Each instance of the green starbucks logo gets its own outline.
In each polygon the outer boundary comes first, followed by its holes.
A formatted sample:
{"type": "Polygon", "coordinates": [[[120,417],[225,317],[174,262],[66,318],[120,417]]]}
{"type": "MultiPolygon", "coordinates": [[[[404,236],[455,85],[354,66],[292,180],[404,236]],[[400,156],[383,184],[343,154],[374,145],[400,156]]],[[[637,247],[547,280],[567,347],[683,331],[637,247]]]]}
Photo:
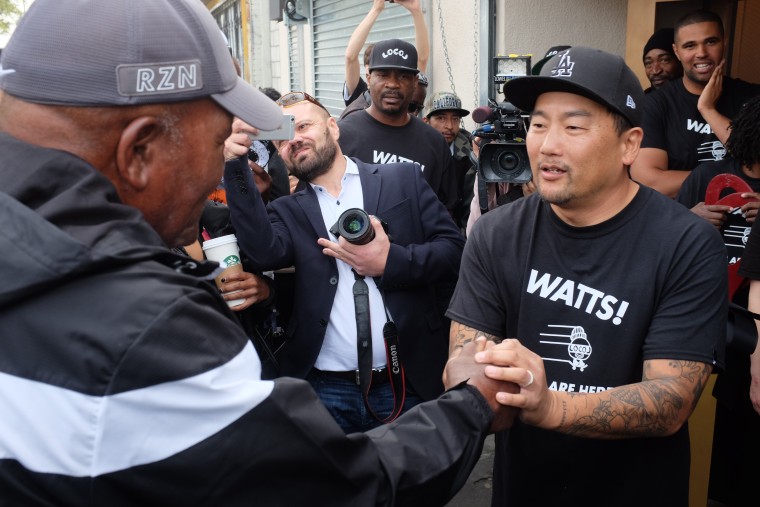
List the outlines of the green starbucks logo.
{"type": "Polygon", "coordinates": [[[223,259],[222,263],[227,267],[229,267],[240,264],[240,258],[235,255],[231,255],[223,259]]]}

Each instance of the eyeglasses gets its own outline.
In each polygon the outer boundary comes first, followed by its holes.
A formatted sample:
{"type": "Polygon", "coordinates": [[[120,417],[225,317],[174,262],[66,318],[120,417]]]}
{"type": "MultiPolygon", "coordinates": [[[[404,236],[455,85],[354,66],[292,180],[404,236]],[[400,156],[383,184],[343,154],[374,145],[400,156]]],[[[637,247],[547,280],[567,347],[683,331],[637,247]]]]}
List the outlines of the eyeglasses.
{"type": "Polygon", "coordinates": [[[408,109],[409,113],[411,113],[415,115],[417,115],[423,110],[424,106],[425,105],[414,102],[410,102],[408,109]]]}
{"type": "Polygon", "coordinates": [[[288,92],[280,97],[276,102],[279,105],[284,108],[290,107],[298,103],[306,101],[318,106],[329,114],[329,112],[316,98],[305,92],[288,92]]]}

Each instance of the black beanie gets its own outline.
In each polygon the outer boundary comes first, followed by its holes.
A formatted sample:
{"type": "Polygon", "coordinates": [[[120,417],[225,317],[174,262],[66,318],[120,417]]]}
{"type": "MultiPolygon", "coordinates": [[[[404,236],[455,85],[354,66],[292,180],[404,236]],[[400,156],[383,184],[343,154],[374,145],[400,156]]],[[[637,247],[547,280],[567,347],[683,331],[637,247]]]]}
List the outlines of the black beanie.
{"type": "Polygon", "coordinates": [[[649,51],[653,49],[659,49],[674,54],[672,46],[674,42],[674,28],[661,28],[652,35],[644,47],[642,58],[644,58],[649,51]]]}

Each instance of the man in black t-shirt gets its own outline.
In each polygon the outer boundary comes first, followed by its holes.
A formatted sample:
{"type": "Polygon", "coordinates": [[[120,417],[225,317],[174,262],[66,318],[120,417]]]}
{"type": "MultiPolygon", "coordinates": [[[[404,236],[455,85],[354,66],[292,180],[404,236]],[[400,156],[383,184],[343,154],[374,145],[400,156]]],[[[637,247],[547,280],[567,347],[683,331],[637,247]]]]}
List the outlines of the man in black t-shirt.
{"type": "MultiPolygon", "coordinates": [[[[677,196],[678,201],[722,231],[726,246],[734,245],[738,250],[729,247],[729,260],[740,258],[748,232],[756,218],[760,204],[760,138],[757,133],[760,116],[760,95],[747,102],[730,126],[731,133],[726,145],[728,156],[723,160],[703,163],[696,167],[685,180],[677,196]],[[706,192],[713,178],[722,174],[731,174],[737,176],[749,185],[752,191],[743,191],[741,197],[749,201],[738,207],[712,203],[706,204],[706,192]]],[[[729,188],[721,192],[719,199],[740,189],[729,188]]]]}
{"type": "MultiPolygon", "coordinates": [[[[753,227],[760,205],[760,137],[757,132],[760,121],[760,95],[748,101],[731,124],[731,133],[726,145],[730,157],[722,161],[701,164],[687,178],[678,195],[679,202],[691,208],[693,212],[714,224],[719,224],[726,248],[730,278],[738,288],[732,296],[732,302],[747,307],[747,293],[734,274],[738,268],[739,277],[757,278],[758,258],[757,229],[753,227]],[[751,187],[752,192],[742,192],[741,197],[750,201],[740,207],[705,205],[705,191],[711,179],[717,175],[726,173],[738,176],[751,187]]],[[[760,350],[751,356],[751,361],[747,361],[747,351],[731,345],[726,352],[726,367],[717,377],[712,395],[717,399],[710,472],[708,498],[726,506],[745,505],[745,500],[755,494],[755,479],[760,473],[760,462],[756,459],[760,452],[760,409],[753,408],[753,403],[760,405],[760,389],[751,386],[760,384],[760,350]]],[[[757,312],[760,308],[750,296],[750,308],[757,312]]]]}
{"type": "Polygon", "coordinates": [[[339,121],[340,133],[340,146],[344,154],[355,157],[367,163],[383,164],[402,162],[411,162],[417,165],[423,173],[424,178],[450,212],[457,202],[456,176],[449,148],[441,134],[408,111],[417,83],[417,53],[413,45],[398,39],[379,41],[371,52],[368,79],[368,85],[372,100],[369,108],[351,114],[339,121]]]}
{"type": "Polygon", "coordinates": [[[518,109],[532,112],[526,143],[537,193],[490,211],[476,222],[465,246],[458,283],[447,315],[451,319],[450,352],[482,335],[500,343],[478,357],[497,366],[487,374],[521,384],[520,392],[496,397],[501,403],[521,408],[520,416],[508,433],[496,435],[493,505],[573,505],[593,506],[688,505],[690,460],[687,422],[715,365],[722,364],[726,313],[725,250],[715,229],[675,202],[628,178],[628,168],[638,153],[642,135],[640,105],[644,95],[637,78],[620,57],[591,48],[575,47],[559,53],[545,64],[540,75],[508,80],[504,92],[518,109]]]}
{"type": "MultiPolygon", "coordinates": [[[[756,483],[760,465],[757,458],[760,451],[760,350],[756,345],[747,362],[746,352],[737,364],[738,368],[725,370],[732,373],[724,388],[719,391],[719,383],[724,374],[719,374],[714,393],[718,401],[716,408],[716,417],[708,498],[720,501],[721,505],[734,506],[747,505],[747,499],[756,496],[756,483]]],[[[756,220],[750,232],[738,274],[749,280],[749,293],[747,307],[751,312],[760,313],[760,226],[756,220]]],[[[726,359],[732,359],[731,353],[726,359]]]]}
{"type": "Polygon", "coordinates": [[[681,18],[675,25],[675,53],[683,65],[684,73],[682,78],[671,81],[645,98],[642,126],[644,133],[640,154],[632,166],[631,177],[671,197],[675,197],[688,172],[702,162],[721,159],[726,155],[724,144],[728,137],[728,124],[748,99],[760,93],[760,86],[725,76],[725,44],[723,23],[719,16],[709,11],[695,11],[681,18]]]}

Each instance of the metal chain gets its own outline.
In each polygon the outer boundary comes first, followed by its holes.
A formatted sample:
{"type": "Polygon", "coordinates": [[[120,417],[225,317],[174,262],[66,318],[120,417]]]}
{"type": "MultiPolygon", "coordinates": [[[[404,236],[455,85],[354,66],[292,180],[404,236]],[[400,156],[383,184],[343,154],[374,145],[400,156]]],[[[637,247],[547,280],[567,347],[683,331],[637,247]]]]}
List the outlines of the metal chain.
{"type": "Polygon", "coordinates": [[[479,10],[480,4],[479,0],[474,0],[474,5],[473,9],[474,17],[474,26],[473,30],[474,38],[474,56],[473,60],[474,66],[474,107],[479,107],[479,85],[478,81],[479,73],[479,20],[480,14],[479,10]]]}
{"type": "Polygon", "coordinates": [[[438,14],[441,37],[444,54],[445,62],[452,93],[456,94],[453,77],[447,45],[444,29],[443,17],[441,3],[442,5],[442,0],[438,0],[437,5],[438,14]]]}

